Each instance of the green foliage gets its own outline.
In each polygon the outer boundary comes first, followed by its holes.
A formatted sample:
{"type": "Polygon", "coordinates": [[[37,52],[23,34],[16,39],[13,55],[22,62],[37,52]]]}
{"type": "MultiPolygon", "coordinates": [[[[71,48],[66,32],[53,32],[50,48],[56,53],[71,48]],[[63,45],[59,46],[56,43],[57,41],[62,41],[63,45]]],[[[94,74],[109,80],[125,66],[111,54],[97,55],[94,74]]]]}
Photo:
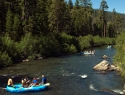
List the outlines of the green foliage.
{"type": "Polygon", "coordinates": [[[107,2],[105,0],[101,0],[103,1],[100,3],[100,11],[101,15],[100,16],[100,20],[102,20],[103,26],[103,36],[101,37],[106,37],[107,35],[106,34],[106,30],[107,20],[106,16],[107,17],[106,11],[108,8],[107,2]]]}
{"type": "MultiPolygon", "coordinates": [[[[20,42],[16,43],[16,47],[17,51],[21,57],[22,58],[26,58],[24,59],[28,58],[28,56],[33,56],[34,51],[35,53],[34,49],[36,46],[35,47],[36,41],[36,40],[32,35],[31,33],[27,33],[26,35],[22,37],[20,42]]],[[[32,57],[30,57],[30,58],[31,58],[32,57]]]]}
{"type": "Polygon", "coordinates": [[[60,54],[60,48],[61,50],[60,45],[57,40],[55,34],[50,34],[46,36],[40,35],[42,36],[38,37],[37,46],[37,53],[40,53],[41,55],[46,57],[51,56],[56,56],[60,54]]]}
{"type": "Polygon", "coordinates": [[[102,38],[102,45],[114,45],[115,43],[115,38],[104,37],[106,38],[102,38]]]}
{"type": "Polygon", "coordinates": [[[93,38],[94,46],[101,46],[102,44],[102,42],[101,37],[97,35],[98,36],[94,36],[93,38]]]}
{"type": "Polygon", "coordinates": [[[8,54],[6,51],[2,53],[0,50],[0,67],[4,67],[9,66],[12,64],[11,56],[10,58],[8,54]]]}
{"type": "Polygon", "coordinates": [[[22,30],[21,27],[21,21],[19,17],[19,15],[15,14],[14,16],[13,29],[13,30],[10,36],[11,36],[11,38],[15,41],[19,41],[24,33],[20,30],[22,30]]]}
{"type": "Polygon", "coordinates": [[[48,29],[49,31],[48,26],[48,13],[50,9],[48,8],[50,8],[50,4],[48,4],[52,2],[49,0],[40,0],[36,2],[38,3],[37,4],[34,18],[35,18],[34,22],[36,22],[35,25],[36,28],[34,32],[33,30],[33,34],[39,35],[40,34],[44,34],[44,35],[48,33],[49,32],[48,29]]]}
{"type": "Polygon", "coordinates": [[[8,54],[8,55],[12,57],[16,55],[16,52],[15,43],[11,38],[11,36],[10,38],[8,34],[7,34],[2,37],[1,38],[2,45],[1,49],[2,51],[6,51],[8,54]]]}
{"type": "Polygon", "coordinates": [[[64,51],[69,54],[73,54],[77,52],[76,47],[74,45],[70,45],[66,43],[63,44],[64,48],[64,51]]]}
{"type": "Polygon", "coordinates": [[[70,11],[73,7],[73,3],[72,0],[68,0],[68,4],[70,11]]]}
{"type": "Polygon", "coordinates": [[[71,54],[78,52],[77,51],[76,46],[74,46],[74,41],[73,43],[74,37],[66,34],[67,33],[62,33],[61,36],[61,44],[63,49],[64,47],[64,52],[71,54]]]}
{"type": "Polygon", "coordinates": [[[69,53],[72,54],[76,53],[77,51],[76,46],[72,45],[69,47],[69,53]]]}
{"type": "Polygon", "coordinates": [[[75,3],[75,7],[78,9],[80,7],[79,4],[79,0],[76,0],[75,3]]]}
{"type": "Polygon", "coordinates": [[[70,44],[71,44],[72,36],[65,34],[67,33],[62,33],[61,36],[63,40],[63,42],[70,44]]]}
{"type": "Polygon", "coordinates": [[[58,0],[60,1],[54,0],[52,0],[52,3],[50,8],[50,12],[48,16],[49,25],[50,31],[55,32],[61,32],[67,30],[65,29],[66,27],[64,26],[68,25],[66,23],[67,17],[66,12],[67,14],[66,7],[66,3],[64,3],[64,0],[58,0]]]}
{"type": "Polygon", "coordinates": [[[121,72],[122,75],[125,76],[125,68],[124,70],[125,66],[125,41],[124,36],[125,38],[125,33],[121,33],[116,40],[116,46],[115,44],[116,52],[114,58],[113,57],[114,64],[120,68],[121,72]]]}
{"type": "Polygon", "coordinates": [[[91,35],[87,35],[89,36],[85,36],[83,37],[81,36],[78,38],[81,49],[82,50],[86,48],[91,47],[91,42],[93,38],[91,35]]]}
{"type": "Polygon", "coordinates": [[[103,2],[101,2],[101,11],[99,10],[92,9],[92,5],[90,1],[91,0],[76,0],[75,4],[73,5],[71,0],[67,3],[63,0],[13,0],[5,1],[7,0],[2,0],[0,4],[0,45],[1,55],[6,56],[12,61],[16,60],[20,60],[28,58],[28,59],[33,60],[37,54],[39,54],[46,57],[51,56],[56,56],[64,54],[72,54],[93,46],[99,46],[109,44],[115,44],[115,40],[113,37],[117,37],[118,34],[125,29],[124,26],[125,21],[121,19],[125,19],[124,15],[123,14],[119,14],[114,11],[113,13],[105,11],[107,7],[107,3],[103,0],[103,2]],[[106,38],[102,38],[100,38],[104,36],[103,30],[105,29],[105,32],[106,38]],[[111,37],[113,38],[108,38],[106,37],[111,37]]]}
{"type": "Polygon", "coordinates": [[[94,46],[98,46],[107,45],[114,45],[115,43],[115,38],[110,38],[108,37],[102,38],[99,36],[94,36],[93,39],[94,46]]]}
{"type": "Polygon", "coordinates": [[[115,39],[113,38],[107,38],[109,37],[105,38],[101,38],[100,36],[94,36],[94,37],[91,35],[87,35],[89,36],[85,36],[83,37],[81,36],[78,38],[81,50],[86,49],[84,48],[88,48],[94,46],[99,46],[113,44],[114,46],[115,42],[115,39]]]}
{"type": "Polygon", "coordinates": [[[13,15],[10,9],[8,9],[6,17],[6,33],[7,31],[10,35],[12,31],[13,18],[13,15]]]}

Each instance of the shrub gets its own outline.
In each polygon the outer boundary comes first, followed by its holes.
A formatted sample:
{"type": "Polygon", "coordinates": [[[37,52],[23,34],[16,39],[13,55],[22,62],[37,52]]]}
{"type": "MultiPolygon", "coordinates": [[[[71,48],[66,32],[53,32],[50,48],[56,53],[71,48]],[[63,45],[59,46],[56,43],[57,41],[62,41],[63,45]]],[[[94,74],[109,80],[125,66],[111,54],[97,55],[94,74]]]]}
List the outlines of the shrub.
{"type": "Polygon", "coordinates": [[[101,46],[103,42],[102,43],[102,38],[101,37],[97,35],[98,36],[94,36],[93,39],[94,46],[101,46]]]}
{"type": "Polygon", "coordinates": [[[78,38],[80,47],[81,47],[81,51],[82,50],[86,48],[91,47],[91,43],[93,38],[91,35],[87,35],[89,36],[85,36],[83,37],[81,36],[78,38]]]}
{"type": "Polygon", "coordinates": [[[35,51],[34,50],[36,42],[36,39],[30,34],[32,33],[27,33],[26,35],[22,37],[20,42],[16,43],[16,47],[17,51],[21,58],[25,58],[25,59],[29,57],[27,56],[32,56],[35,51]]]}
{"type": "Polygon", "coordinates": [[[77,51],[76,47],[73,45],[72,44],[69,48],[69,53],[72,54],[76,53],[77,51]]]}
{"type": "Polygon", "coordinates": [[[116,40],[116,42],[115,49],[116,47],[116,52],[113,58],[114,64],[120,68],[121,72],[122,75],[125,76],[125,70],[124,72],[125,64],[125,41],[124,36],[125,38],[125,33],[121,33],[121,36],[120,34],[116,40]]]}
{"type": "Polygon", "coordinates": [[[11,65],[12,63],[11,57],[9,57],[8,53],[6,51],[2,53],[0,50],[0,67],[5,67],[11,65]]]}
{"type": "Polygon", "coordinates": [[[15,43],[8,34],[6,34],[2,36],[1,39],[1,48],[2,52],[6,51],[6,53],[7,53],[10,58],[11,56],[12,61],[14,58],[15,57],[17,56],[16,41],[15,43]]]}

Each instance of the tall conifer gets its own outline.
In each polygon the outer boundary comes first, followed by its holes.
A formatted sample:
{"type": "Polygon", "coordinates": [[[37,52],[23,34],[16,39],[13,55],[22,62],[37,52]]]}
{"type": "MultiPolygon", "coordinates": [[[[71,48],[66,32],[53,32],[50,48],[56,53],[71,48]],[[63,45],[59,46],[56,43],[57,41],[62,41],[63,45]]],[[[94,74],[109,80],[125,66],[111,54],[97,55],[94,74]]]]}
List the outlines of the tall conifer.
{"type": "Polygon", "coordinates": [[[101,13],[101,17],[103,24],[103,37],[106,37],[106,26],[107,22],[106,15],[106,11],[108,8],[107,2],[105,0],[102,0],[101,4],[100,2],[100,8],[102,15],[101,13]]]}

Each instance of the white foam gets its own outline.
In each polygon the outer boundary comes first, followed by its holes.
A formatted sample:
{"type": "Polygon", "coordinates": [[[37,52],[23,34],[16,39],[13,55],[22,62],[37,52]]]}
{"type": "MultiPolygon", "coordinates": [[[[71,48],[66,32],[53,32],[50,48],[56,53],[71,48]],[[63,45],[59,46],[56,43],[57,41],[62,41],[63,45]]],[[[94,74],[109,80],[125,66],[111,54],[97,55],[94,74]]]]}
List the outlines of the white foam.
{"type": "Polygon", "coordinates": [[[94,88],[93,84],[90,84],[89,87],[91,90],[98,91],[98,90],[94,88]]]}
{"type": "Polygon", "coordinates": [[[87,78],[89,76],[85,74],[83,75],[78,75],[82,78],[87,78]]]}
{"type": "Polygon", "coordinates": [[[72,73],[69,75],[74,75],[76,73],[72,73]]]}
{"type": "Polygon", "coordinates": [[[124,92],[122,90],[118,89],[114,89],[113,91],[120,94],[124,94],[124,92]]]}

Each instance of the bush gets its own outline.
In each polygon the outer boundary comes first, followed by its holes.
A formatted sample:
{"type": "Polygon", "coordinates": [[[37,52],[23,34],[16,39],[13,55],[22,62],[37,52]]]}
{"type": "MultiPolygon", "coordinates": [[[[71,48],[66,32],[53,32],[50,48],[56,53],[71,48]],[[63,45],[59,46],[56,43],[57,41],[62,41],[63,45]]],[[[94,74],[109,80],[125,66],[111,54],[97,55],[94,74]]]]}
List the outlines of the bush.
{"type": "Polygon", "coordinates": [[[69,53],[72,54],[76,53],[77,51],[76,47],[73,45],[72,44],[69,48],[69,53]]]}
{"type": "Polygon", "coordinates": [[[93,39],[94,46],[101,46],[102,44],[102,38],[101,37],[97,35],[98,36],[94,36],[93,39]]]}
{"type": "Polygon", "coordinates": [[[124,72],[125,64],[125,41],[124,36],[125,38],[125,33],[121,33],[121,36],[120,34],[116,40],[116,42],[115,49],[116,47],[116,52],[113,58],[114,64],[120,68],[121,72],[122,75],[125,76],[125,70],[124,72]]]}
{"type": "Polygon", "coordinates": [[[62,49],[62,52],[68,54],[72,54],[77,52],[76,45],[78,49],[78,46],[79,48],[78,43],[76,44],[77,41],[76,38],[70,35],[65,34],[67,33],[64,33],[60,34],[60,37],[58,37],[58,40],[62,49]]]}
{"type": "MultiPolygon", "coordinates": [[[[32,33],[29,33],[27,34],[26,35],[22,37],[20,42],[16,43],[16,49],[21,58],[25,58],[24,59],[28,58],[28,56],[34,56],[33,55],[35,51],[34,49],[36,46],[36,39],[30,34],[32,33]]],[[[32,57],[30,57],[30,58],[31,58],[32,57]]]]}
{"type": "Polygon", "coordinates": [[[6,34],[2,36],[1,39],[1,48],[2,52],[6,51],[6,53],[7,53],[10,58],[11,56],[11,60],[13,60],[15,56],[16,58],[17,56],[17,51],[16,46],[16,42],[14,42],[8,34],[6,34]]]}
{"type": "Polygon", "coordinates": [[[8,56],[7,52],[2,52],[4,53],[0,52],[0,67],[5,67],[11,65],[12,63],[11,57],[8,56]]]}
{"type": "Polygon", "coordinates": [[[102,45],[109,45],[110,44],[111,45],[115,44],[115,38],[111,38],[107,37],[106,38],[102,38],[102,45]]]}
{"type": "Polygon", "coordinates": [[[91,47],[91,44],[93,37],[90,35],[86,36],[83,37],[81,36],[78,38],[79,44],[81,48],[81,50],[85,49],[86,48],[91,47]]]}

